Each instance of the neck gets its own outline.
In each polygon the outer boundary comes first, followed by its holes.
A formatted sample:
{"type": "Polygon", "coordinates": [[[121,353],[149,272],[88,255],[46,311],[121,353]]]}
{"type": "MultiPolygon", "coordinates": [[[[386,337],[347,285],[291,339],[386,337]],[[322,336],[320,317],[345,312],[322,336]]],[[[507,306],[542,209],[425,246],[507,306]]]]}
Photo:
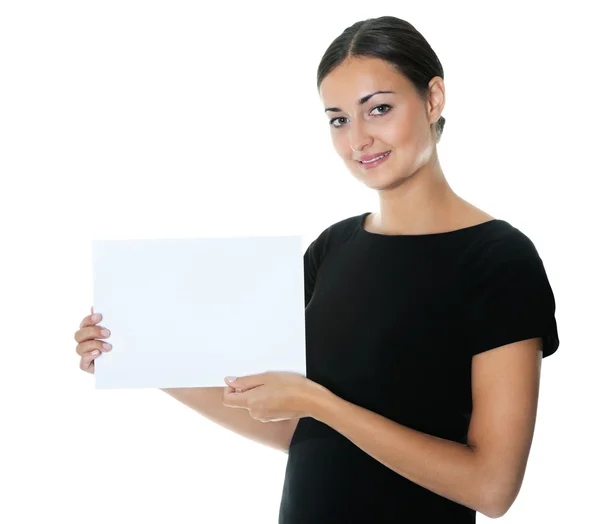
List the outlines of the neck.
{"type": "Polygon", "coordinates": [[[465,201],[456,194],[449,185],[435,156],[399,185],[391,189],[379,192],[379,199],[380,209],[379,213],[370,217],[372,226],[382,233],[387,234],[425,234],[441,231],[451,226],[460,208],[464,209],[465,201]]]}

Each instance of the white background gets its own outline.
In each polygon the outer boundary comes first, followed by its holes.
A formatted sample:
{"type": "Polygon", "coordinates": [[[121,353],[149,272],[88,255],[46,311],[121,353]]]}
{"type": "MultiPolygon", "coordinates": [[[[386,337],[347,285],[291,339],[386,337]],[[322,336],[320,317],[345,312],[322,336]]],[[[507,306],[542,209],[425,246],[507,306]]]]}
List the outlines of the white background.
{"type": "MultiPolygon", "coordinates": [[[[0,8],[0,218],[2,253],[0,260],[1,389],[0,521],[8,523],[117,523],[276,522],[287,455],[228,432],[158,390],[95,391],[92,376],[80,370],[74,334],[92,304],[91,239],[195,237],[206,235],[305,234],[305,246],[334,221],[378,208],[377,194],[355,181],[332,148],[327,119],[316,89],[317,64],[330,42],[355,21],[386,15],[407,19],[422,33],[441,59],[445,72],[447,124],[437,150],[447,179],[457,194],[494,216],[508,221],[532,238],[544,262],[556,298],[560,348],[544,362],[537,423],[526,475],[519,497],[501,522],[596,522],[599,456],[594,420],[598,402],[598,204],[598,42],[592,2],[549,3],[545,2],[325,2],[304,6],[282,2],[242,2],[70,1],[36,2],[4,1],[0,8]]],[[[153,312],[145,312],[151,327],[153,312]]]]}

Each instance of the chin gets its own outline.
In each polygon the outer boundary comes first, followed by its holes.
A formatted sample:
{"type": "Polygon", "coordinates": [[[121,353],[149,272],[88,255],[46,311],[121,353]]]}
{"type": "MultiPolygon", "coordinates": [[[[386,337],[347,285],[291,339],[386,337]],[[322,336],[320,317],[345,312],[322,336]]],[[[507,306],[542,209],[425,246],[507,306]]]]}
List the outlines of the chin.
{"type": "Polygon", "coordinates": [[[393,172],[383,173],[378,176],[368,171],[355,175],[357,179],[370,189],[381,190],[388,190],[400,186],[410,178],[410,175],[399,174],[394,174],[393,172]]]}

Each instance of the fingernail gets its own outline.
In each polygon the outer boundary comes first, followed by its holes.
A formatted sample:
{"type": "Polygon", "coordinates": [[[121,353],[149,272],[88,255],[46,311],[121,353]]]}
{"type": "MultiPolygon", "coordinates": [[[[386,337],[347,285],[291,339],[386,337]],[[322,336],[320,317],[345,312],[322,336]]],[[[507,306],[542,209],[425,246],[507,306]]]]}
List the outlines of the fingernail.
{"type": "Polygon", "coordinates": [[[231,383],[235,381],[236,379],[236,377],[232,377],[230,376],[225,378],[226,382],[231,383]]]}
{"type": "Polygon", "coordinates": [[[91,316],[91,320],[94,322],[98,321],[99,319],[100,321],[100,314],[95,314],[91,316]]]}

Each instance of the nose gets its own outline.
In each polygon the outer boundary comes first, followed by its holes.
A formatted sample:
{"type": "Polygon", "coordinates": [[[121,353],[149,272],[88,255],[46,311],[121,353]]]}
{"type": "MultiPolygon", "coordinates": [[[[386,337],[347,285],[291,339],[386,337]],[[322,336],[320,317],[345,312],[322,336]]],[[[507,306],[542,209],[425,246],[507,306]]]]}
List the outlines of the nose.
{"type": "Polygon", "coordinates": [[[349,140],[351,148],[353,152],[362,152],[366,148],[372,143],[372,137],[367,133],[365,131],[362,125],[354,123],[354,125],[350,128],[349,133],[349,140]]]}

